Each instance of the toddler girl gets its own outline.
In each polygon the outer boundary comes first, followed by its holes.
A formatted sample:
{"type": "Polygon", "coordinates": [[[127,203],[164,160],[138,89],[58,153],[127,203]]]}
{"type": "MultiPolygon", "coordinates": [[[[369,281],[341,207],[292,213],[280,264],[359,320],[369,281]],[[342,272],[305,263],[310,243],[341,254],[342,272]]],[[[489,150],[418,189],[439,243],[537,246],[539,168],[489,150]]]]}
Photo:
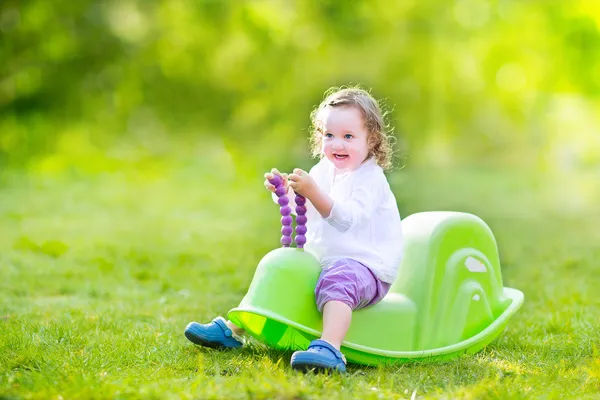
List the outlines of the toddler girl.
{"type": "MultiPolygon", "coordinates": [[[[402,240],[401,221],[395,198],[383,172],[391,166],[392,148],[379,105],[369,93],[361,89],[350,88],[332,91],[311,115],[313,127],[311,142],[313,155],[321,158],[309,173],[297,168],[289,176],[274,169],[265,175],[265,186],[274,193],[275,187],[268,182],[276,174],[282,177],[293,210],[294,191],[307,199],[307,228],[305,249],[319,260],[323,268],[315,289],[316,306],[323,315],[323,331],[321,339],[312,341],[307,350],[294,352],[291,359],[292,368],[302,370],[312,369],[345,371],[345,359],[339,349],[351,323],[352,311],[376,304],[385,296],[396,277],[402,254],[402,240]]],[[[220,316],[208,324],[189,323],[185,332],[186,337],[194,343],[212,347],[241,347],[243,330],[220,316]]]]}

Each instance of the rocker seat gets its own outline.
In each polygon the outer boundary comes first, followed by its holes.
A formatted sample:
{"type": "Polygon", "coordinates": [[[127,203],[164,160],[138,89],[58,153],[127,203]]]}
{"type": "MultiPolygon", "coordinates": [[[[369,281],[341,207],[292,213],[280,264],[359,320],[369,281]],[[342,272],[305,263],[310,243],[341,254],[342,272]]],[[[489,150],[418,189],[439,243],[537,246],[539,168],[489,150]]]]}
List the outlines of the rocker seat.
{"type": "MultiPolygon", "coordinates": [[[[482,349],[499,335],[506,326],[509,319],[523,303],[523,294],[518,290],[503,287],[496,242],[490,229],[482,220],[471,214],[451,212],[427,212],[411,215],[403,221],[404,241],[404,257],[398,275],[388,294],[380,303],[353,313],[353,321],[341,349],[350,362],[372,365],[419,360],[447,360],[465,353],[473,353],[482,349]]],[[[314,289],[322,267],[311,254],[295,248],[280,248],[270,252],[260,261],[248,291],[239,306],[231,310],[228,315],[233,322],[242,327],[251,335],[273,347],[293,350],[306,349],[311,340],[320,337],[322,330],[322,318],[315,305],[314,289]]]]}

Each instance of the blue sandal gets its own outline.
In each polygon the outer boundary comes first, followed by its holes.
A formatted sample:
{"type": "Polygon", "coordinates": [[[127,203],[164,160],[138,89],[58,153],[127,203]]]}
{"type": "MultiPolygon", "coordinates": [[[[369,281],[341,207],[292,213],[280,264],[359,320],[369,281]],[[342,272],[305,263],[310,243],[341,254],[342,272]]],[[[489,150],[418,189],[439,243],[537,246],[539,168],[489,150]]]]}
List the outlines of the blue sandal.
{"type": "Polygon", "coordinates": [[[231,329],[227,327],[225,319],[221,317],[217,317],[210,324],[200,324],[196,322],[190,322],[185,329],[184,333],[187,339],[196,344],[212,348],[242,348],[243,342],[237,339],[231,329]]]}
{"type": "Polygon", "coordinates": [[[325,340],[313,340],[306,351],[296,351],[291,358],[291,367],[295,370],[305,371],[313,370],[321,372],[328,371],[346,372],[346,363],[345,358],[342,353],[325,340]]]}

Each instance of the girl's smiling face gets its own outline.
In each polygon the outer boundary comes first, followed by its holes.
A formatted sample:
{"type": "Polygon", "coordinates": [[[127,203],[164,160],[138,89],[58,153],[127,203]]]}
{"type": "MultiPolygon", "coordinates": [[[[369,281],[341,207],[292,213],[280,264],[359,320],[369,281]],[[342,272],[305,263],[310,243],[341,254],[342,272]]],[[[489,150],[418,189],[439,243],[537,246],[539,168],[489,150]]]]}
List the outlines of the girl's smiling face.
{"type": "Polygon", "coordinates": [[[322,144],[322,150],[325,155],[334,165],[339,170],[350,170],[357,167],[365,161],[369,154],[369,149],[367,141],[368,131],[366,130],[361,112],[356,107],[348,106],[341,106],[339,107],[326,107],[319,112],[319,118],[321,122],[322,144]]]}

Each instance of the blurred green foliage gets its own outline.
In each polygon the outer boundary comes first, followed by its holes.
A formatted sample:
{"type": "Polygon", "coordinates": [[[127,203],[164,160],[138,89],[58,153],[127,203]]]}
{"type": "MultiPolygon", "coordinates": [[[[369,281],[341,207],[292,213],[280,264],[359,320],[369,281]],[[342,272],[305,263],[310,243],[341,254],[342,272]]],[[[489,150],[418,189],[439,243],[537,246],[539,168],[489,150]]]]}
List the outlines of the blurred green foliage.
{"type": "Polygon", "coordinates": [[[307,160],[308,114],[329,86],[360,83],[385,101],[399,140],[399,157],[412,163],[460,164],[471,161],[567,169],[596,167],[600,160],[600,3],[596,0],[560,0],[348,1],[322,0],[274,1],[176,0],[150,1],[134,0],[92,1],[3,0],[0,4],[0,150],[4,164],[37,166],[56,171],[74,164],[102,171],[132,157],[132,147],[154,158],[192,149],[203,156],[215,150],[243,164],[255,157],[271,162],[307,160]]]}
{"type": "Polygon", "coordinates": [[[0,271],[0,396],[58,398],[110,396],[204,398],[212,395],[261,397],[410,396],[429,396],[497,398],[590,396],[599,389],[598,336],[598,274],[600,139],[600,0],[270,0],[0,0],[0,271]],[[238,358],[222,352],[202,353],[185,341],[180,331],[192,317],[202,322],[234,306],[244,294],[258,260],[278,242],[279,216],[262,184],[261,172],[268,168],[310,167],[308,144],[309,113],[330,86],[361,83],[385,102],[398,142],[398,164],[408,168],[387,175],[403,216],[426,210],[470,211],[488,221],[498,239],[505,283],[525,291],[527,302],[508,330],[489,350],[455,364],[363,371],[343,380],[287,374],[281,355],[251,347],[238,358]]]}

